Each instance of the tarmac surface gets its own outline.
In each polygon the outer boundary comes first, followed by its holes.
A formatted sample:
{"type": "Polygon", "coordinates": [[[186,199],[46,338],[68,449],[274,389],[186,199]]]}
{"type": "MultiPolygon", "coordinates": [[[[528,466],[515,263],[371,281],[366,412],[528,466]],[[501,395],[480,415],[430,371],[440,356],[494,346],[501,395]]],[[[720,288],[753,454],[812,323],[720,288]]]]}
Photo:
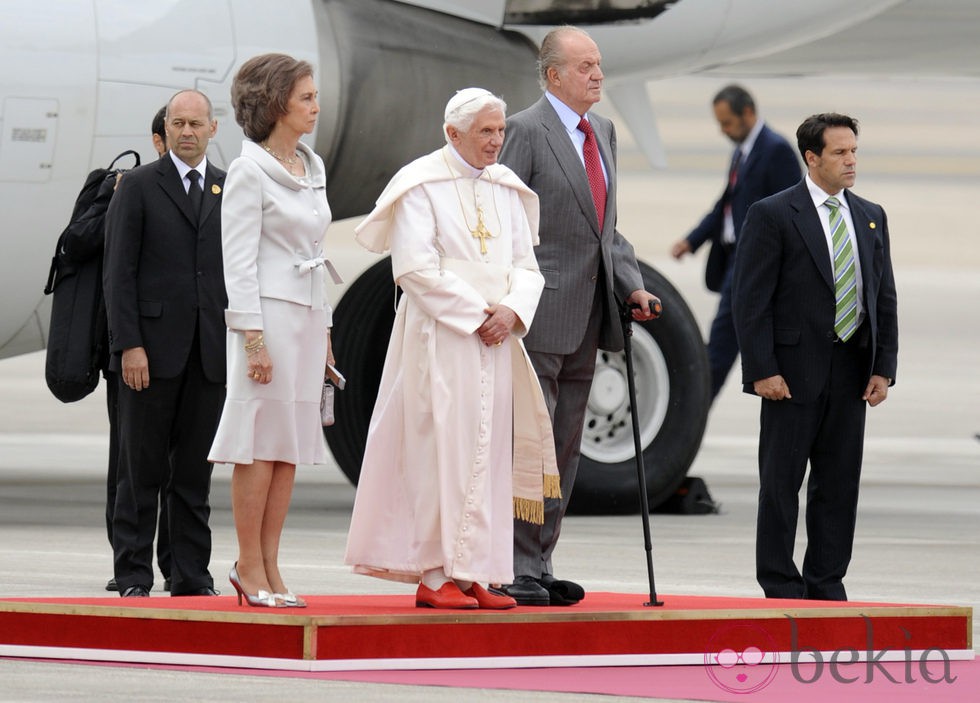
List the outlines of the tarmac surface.
{"type": "MultiPolygon", "coordinates": [[[[817,79],[757,79],[746,83],[771,125],[789,137],[806,114],[832,109],[856,115],[862,122],[856,192],[883,204],[888,214],[899,293],[900,345],[898,378],[885,404],[869,410],[864,472],[854,557],[845,583],[852,600],[980,606],[980,377],[976,369],[980,339],[980,227],[975,209],[980,186],[980,144],[968,95],[977,95],[978,81],[871,81],[817,79]],[[830,86],[837,97],[832,105],[820,99],[830,86]]],[[[102,387],[79,403],[62,405],[49,394],[43,382],[43,352],[0,361],[0,596],[102,596],[113,567],[103,519],[107,428],[102,387]]],[[[717,302],[701,285],[705,251],[680,263],[668,258],[669,246],[695,224],[719,194],[730,149],[711,118],[709,99],[726,81],[715,77],[666,80],[650,86],[670,164],[666,171],[650,172],[626,133],[620,135],[620,229],[635,243],[638,255],[672,279],[706,330],[717,302]]],[[[737,367],[713,408],[702,448],[689,473],[703,478],[722,512],[705,516],[651,515],[658,594],[762,596],[753,578],[758,400],[740,393],[737,367]]],[[[254,700],[491,701],[618,700],[614,697],[354,683],[0,659],[0,701],[111,700],[254,700]]],[[[280,557],[287,581],[296,593],[409,593],[410,588],[351,574],[341,562],[354,489],[336,468],[301,467],[280,557]]],[[[648,587],[640,517],[567,517],[555,559],[557,575],[580,581],[586,589],[645,593],[648,587]]],[[[229,471],[216,469],[212,492],[213,572],[218,589],[231,594],[226,576],[236,552],[229,500],[229,471]]],[[[336,223],[329,237],[349,241],[352,222],[336,223]]]]}

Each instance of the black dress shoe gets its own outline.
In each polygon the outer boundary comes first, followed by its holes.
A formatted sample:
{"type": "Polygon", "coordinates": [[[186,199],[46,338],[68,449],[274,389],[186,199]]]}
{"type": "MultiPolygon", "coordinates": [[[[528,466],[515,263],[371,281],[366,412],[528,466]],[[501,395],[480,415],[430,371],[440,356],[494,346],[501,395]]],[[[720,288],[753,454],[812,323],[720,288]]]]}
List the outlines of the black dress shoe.
{"type": "Polygon", "coordinates": [[[142,584],[137,584],[127,588],[120,593],[120,596],[124,598],[139,597],[149,597],[150,593],[150,589],[142,584]]]}
{"type": "Polygon", "coordinates": [[[107,583],[105,587],[106,591],[114,592],[118,591],[118,587],[115,579],[113,576],[107,583]]]}
{"type": "Polygon", "coordinates": [[[203,587],[198,589],[194,589],[179,593],[171,593],[171,595],[175,597],[190,596],[215,596],[220,595],[218,591],[211,587],[203,587]]]}
{"type": "Polygon", "coordinates": [[[574,605],[583,599],[585,594],[584,589],[577,583],[571,581],[556,579],[552,574],[544,574],[537,582],[546,589],[549,595],[550,605],[561,606],[574,605]]]}
{"type": "Polygon", "coordinates": [[[514,599],[518,605],[527,606],[548,606],[550,602],[549,592],[533,577],[520,575],[515,577],[514,583],[489,588],[490,593],[508,596],[514,599]]]}

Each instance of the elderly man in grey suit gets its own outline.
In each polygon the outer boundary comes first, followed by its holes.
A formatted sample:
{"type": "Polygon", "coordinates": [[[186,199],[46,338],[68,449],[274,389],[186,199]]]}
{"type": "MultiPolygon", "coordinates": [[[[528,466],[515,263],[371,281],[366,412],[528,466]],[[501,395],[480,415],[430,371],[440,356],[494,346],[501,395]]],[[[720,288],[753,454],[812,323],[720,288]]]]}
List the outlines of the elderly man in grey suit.
{"type": "Polygon", "coordinates": [[[570,605],[581,600],[585,592],[578,584],[553,577],[552,556],[577,472],[584,418],[598,349],[616,351],[624,348],[618,303],[636,304],[632,314],[635,320],[651,320],[660,300],[645,290],[632,246],[616,230],[616,139],[612,122],[587,111],[601,99],[601,55],[595,43],[584,31],[568,26],[553,30],[543,39],[538,58],[539,81],[545,94],[537,103],[507,120],[507,135],[499,161],[512,169],[540,197],[540,244],[535,251],[545,284],[535,321],[524,341],[540,381],[553,424],[562,498],[546,500],[544,525],[515,522],[515,582],[498,588],[522,605],[570,605]]]}

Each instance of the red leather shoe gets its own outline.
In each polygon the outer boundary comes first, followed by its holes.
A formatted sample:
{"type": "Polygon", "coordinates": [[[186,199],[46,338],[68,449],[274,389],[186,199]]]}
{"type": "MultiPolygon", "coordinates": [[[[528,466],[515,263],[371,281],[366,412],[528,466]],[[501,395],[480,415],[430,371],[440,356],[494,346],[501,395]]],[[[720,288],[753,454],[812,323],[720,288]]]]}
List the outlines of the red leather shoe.
{"type": "Polygon", "coordinates": [[[510,596],[493,594],[488,591],[479,584],[474,582],[471,587],[462,593],[465,595],[475,599],[481,609],[507,609],[516,607],[517,601],[510,596]]]}
{"type": "Polygon", "coordinates": [[[464,595],[454,582],[448,581],[437,590],[432,590],[423,584],[419,585],[416,596],[416,607],[426,607],[448,609],[475,609],[480,607],[477,599],[464,595]]]}

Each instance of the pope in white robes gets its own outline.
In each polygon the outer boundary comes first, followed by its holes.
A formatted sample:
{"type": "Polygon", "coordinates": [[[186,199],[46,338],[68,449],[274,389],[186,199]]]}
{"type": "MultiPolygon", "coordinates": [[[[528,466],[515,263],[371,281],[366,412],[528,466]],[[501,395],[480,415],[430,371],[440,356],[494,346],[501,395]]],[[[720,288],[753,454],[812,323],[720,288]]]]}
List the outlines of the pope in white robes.
{"type": "Polygon", "coordinates": [[[460,608],[513,608],[513,599],[487,592],[479,583],[509,583],[513,578],[513,517],[541,522],[544,496],[556,497],[558,488],[550,422],[537,381],[520,341],[532,322],[544,282],[534,255],[538,222],[538,197],[507,168],[495,162],[504,138],[505,104],[486,90],[471,88],[458,92],[446,107],[446,146],[405,166],[393,177],[371,214],[356,229],[358,242],[375,252],[391,251],[393,278],[402,290],[371,422],[352,516],[345,560],[356,572],[419,585],[415,603],[420,606],[460,608]]]}

